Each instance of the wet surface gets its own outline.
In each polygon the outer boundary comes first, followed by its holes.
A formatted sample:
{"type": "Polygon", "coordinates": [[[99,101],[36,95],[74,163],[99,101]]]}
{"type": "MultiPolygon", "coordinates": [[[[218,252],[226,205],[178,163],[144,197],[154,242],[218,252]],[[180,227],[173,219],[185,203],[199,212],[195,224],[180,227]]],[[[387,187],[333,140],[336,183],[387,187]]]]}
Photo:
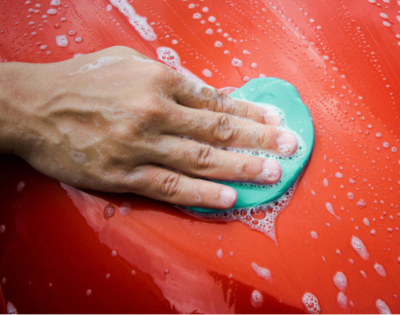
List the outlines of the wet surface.
{"type": "Polygon", "coordinates": [[[276,224],[277,245],[265,235],[239,222],[204,222],[189,216],[166,204],[137,196],[83,192],[40,175],[19,158],[1,155],[0,275],[5,301],[13,303],[19,312],[303,312],[314,308],[301,302],[305,293],[312,293],[317,299],[322,312],[376,313],[388,308],[394,313],[400,312],[398,275],[400,271],[400,211],[399,207],[400,175],[398,100],[400,64],[400,6],[397,1],[260,1],[136,1],[130,4],[135,10],[130,19],[119,11],[121,1],[61,1],[32,1],[3,1],[0,10],[0,58],[4,61],[51,62],[63,60],[115,45],[129,46],[156,60],[160,59],[181,72],[219,88],[242,86],[248,79],[265,76],[284,79],[295,85],[313,118],[316,135],[313,155],[288,207],[280,214],[276,224]],[[251,267],[252,262],[270,270],[272,281],[266,281],[258,276],[251,267]],[[332,279],[339,271],[347,277],[347,288],[342,293],[332,279]],[[353,235],[361,241],[369,255],[368,259],[362,258],[352,245],[353,235]],[[250,301],[255,289],[263,295],[263,305],[255,307],[250,301]],[[157,52],[159,47],[167,47],[171,57],[167,62],[157,52]],[[115,207],[114,215],[108,219],[103,216],[107,204],[115,207]],[[385,276],[377,270],[376,263],[384,268],[385,276]],[[221,248],[222,258],[216,256],[221,248]]]}

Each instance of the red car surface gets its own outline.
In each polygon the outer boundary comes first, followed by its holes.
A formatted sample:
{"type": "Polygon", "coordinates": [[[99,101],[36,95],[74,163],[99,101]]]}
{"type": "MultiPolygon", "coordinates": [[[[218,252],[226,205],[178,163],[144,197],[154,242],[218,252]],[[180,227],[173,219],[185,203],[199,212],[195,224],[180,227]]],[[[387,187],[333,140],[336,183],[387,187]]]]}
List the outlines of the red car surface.
{"type": "Polygon", "coordinates": [[[400,32],[400,2],[393,0],[147,0],[17,0],[5,0],[0,3],[0,57],[4,62],[20,61],[38,63],[56,62],[116,45],[129,46],[153,59],[170,65],[182,73],[191,74],[216,88],[239,87],[251,79],[265,76],[284,79],[296,86],[313,119],[316,136],[313,154],[289,204],[279,215],[276,224],[277,245],[266,235],[238,221],[203,220],[189,215],[168,204],[129,194],[110,194],[79,190],[62,184],[39,173],[18,157],[9,155],[0,156],[0,279],[4,299],[0,303],[2,310],[41,313],[289,313],[315,312],[332,313],[357,313],[400,312],[400,158],[399,154],[400,32]],[[115,207],[115,215],[107,220],[103,215],[107,205],[115,207]],[[270,270],[270,277],[258,276],[255,265],[270,270]],[[160,53],[160,47],[166,47],[167,55],[160,53]],[[235,60],[242,61],[240,68],[235,60]]]}

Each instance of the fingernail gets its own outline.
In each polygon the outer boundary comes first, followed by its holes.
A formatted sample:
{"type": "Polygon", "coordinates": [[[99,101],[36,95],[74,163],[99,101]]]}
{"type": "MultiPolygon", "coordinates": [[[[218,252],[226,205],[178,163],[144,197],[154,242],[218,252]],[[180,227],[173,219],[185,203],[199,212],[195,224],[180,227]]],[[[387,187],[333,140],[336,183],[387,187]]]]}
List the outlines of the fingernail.
{"type": "Polygon", "coordinates": [[[297,141],[296,137],[292,134],[288,132],[287,132],[280,134],[277,139],[277,142],[280,152],[285,155],[290,155],[294,153],[296,151],[297,147],[297,141]]]}
{"type": "Polygon", "coordinates": [[[276,111],[272,110],[268,110],[266,114],[264,114],[264,119],[266,124],[272,125],[275,126],[280,126],[281,124],[281,118],[279,114],[276,111]]]}
{"type": "Polygon", "coordinates": [[[220,194],[220,200],[223,206],[229,208],[233,206],[235,204],[236,200],[236,191],[232,189],[224,188],[223,188],[220,194]]]}
{"type": "Polygon", "coordinates": [[[263,169],[262,173],[256,178],[256,182],[267,183],[275,182],[279,180],[281,176],[281,168],[278,162],[273,160],[266,159],[263,164],[263,169]]]}

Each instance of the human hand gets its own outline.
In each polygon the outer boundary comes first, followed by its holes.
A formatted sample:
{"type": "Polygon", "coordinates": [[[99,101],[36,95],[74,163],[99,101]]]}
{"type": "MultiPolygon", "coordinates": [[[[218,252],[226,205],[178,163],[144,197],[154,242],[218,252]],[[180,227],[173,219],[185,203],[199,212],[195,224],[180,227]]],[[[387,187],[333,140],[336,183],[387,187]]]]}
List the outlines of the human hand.
{"type": "Polygon", "coordinates": [[[66,184],[87,189],[114,192],[130,192],[181,205],[225,209],[232,207],[236,201],[235,189],[200,178],[271,184],[279,181],[281,174],[280,164],[273,160],[230,152],[215,147],[234,147],[270,150],[281,155],[292,155],[297,149],[297,139],[289,132],[274,127],[281,125],[278,113],[245,102],[232,99],[221,91],[186,78],[177,72],[126,47],[114,47],[62,62],[42,65],[16,63],[12,66],[25,76],[14,85],[14,97],[7,100],[7,119],[2,119],[3,126],[0,131],[2,138],[7,138],[8,147],[39,171],[66,184]]]}

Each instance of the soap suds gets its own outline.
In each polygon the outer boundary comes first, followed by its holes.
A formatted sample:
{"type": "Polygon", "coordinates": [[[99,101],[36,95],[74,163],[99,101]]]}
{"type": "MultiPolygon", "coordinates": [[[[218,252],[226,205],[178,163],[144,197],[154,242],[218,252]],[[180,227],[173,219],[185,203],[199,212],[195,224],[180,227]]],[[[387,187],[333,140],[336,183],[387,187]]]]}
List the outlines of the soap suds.
{"type": "Polygon", "coordinates": [[[271,281],[272,279],[270,270],[266,268],[261,267],[254,262],[252,262],[251,265],[252,268],[258,276],[262,279],[267,281],[271,281]]]}
{"type": "Polygon", "coordinates": [[[312,314],[320,314],[321,312],[321,308],[318,301],[317,297],[311,293],[307,292],[303,295],[302,300],[304,306],[305,306],[307,313],[312,314]]]}
{"type": "Polygon", "coordinates": [[[158,59],[166,64],[171,67],[175,68],[178,72],[187,77],[190,79],[195,80],[193,81],[204,83],[202,80],[188,70],[186,68],[182,67],[180,58],[177,52],[172,49],[168,47],[158,47],[157,50],[158,59]]]}
{"type": "Polygon", "coordinates": [[[379,313],[382,314],[391,314],[391,311],[387,305],[383,300],[379,299],[377,299],[375,305],[378,310],[379,313]]]}
{"type": "Polygon", "coordinates": [[[333,278],[333,281],[335,285],[339,290],[344,292],[347,288],[347,278],[344,273],[339,271],[339,272],[336,273],[333,278]]]}
{"type": "Polygon", "coordinates": [[[110,3],[117,8],[122,13],[128,18],[129,22],[136,30],[141,36],[143,38],[148,41],[154,41],[157,37],[153,29],[147,22],[147,18],[141,16],[137,14],[132,6],[125,0],[110,0],[110,3]]]}
{"type": "Polygon", "coordinates": [[[369,258],[369,254],[364,243],[357,237],[352,235],[351,244],[353,248],[360,256],[362,258],[365,260],[368,260],[369,258]]]}

